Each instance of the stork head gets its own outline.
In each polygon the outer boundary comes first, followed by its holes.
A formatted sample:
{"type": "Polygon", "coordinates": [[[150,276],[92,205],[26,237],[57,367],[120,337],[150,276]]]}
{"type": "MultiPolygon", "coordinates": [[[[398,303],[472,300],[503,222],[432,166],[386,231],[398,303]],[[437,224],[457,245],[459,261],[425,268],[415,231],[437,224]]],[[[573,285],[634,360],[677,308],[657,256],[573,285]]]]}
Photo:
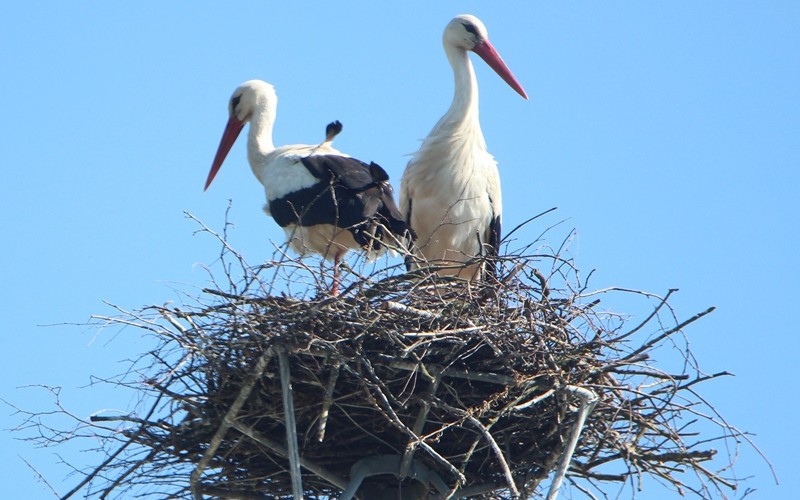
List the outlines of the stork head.
{"type": "Polygon", "coordinates": [[[487,29],[477,17],[467,14],[462,14],[452,19],[446,27],[443,36],[443,45],[459,48],[466,51],[473,51],[478,55],[510,86],[525,99],[529,98],[526,92],[489,41],[487,29]]]}
{"type": "Polygon", "coordinates": [[[252,119],[254,114],[264,114],[264,118],[270,122],[274,122],[277,103],[277,96],[273,86],[266,82],[259,80],[252,80],[242,83],[233,93],[228,104],[229,117],[203,190],[208,188],[219,170],[226,157],[246,123],[252,119]]]}

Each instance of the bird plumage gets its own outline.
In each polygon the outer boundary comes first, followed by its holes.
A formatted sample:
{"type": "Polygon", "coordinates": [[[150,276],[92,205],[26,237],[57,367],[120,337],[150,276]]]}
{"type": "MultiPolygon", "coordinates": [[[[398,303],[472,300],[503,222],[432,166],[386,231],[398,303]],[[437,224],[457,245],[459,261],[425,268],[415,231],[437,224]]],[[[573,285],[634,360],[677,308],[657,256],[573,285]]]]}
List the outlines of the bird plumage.
{"type": "Polygon", "coordinates": [[[332,147],[331,142],[343,127],[338,121],[327,125],[325,141],[317,145],[289,145],[276,148],[271,140],[278,99],[272,86],[260,80],[251,80],[240,85],[231,97],[229,109],[230,116],[206,183],[206,189],[217,173],[228,152],[246,123],[250,123],[248,138],[248,160],[254,174],[264,188],[267,202],[264,209],[284,230],[291,248],[301,254],[312,252],[335,262],[335,273],[342,257],[350,249],[364,249],[371,258],[389,249],[400,247],[412,234],[395,203],[392,189],[385,171],[375,163],[368,164],[340,152],[332,147]]]}
{"type": "Polygon", "coordinates": [[[416,260],[446,267],[439,274],[455,275],[472,280],[481,273],[477,265],[463,266],[466,262],[477,257],[497,254],[501,233],[502,201],[499,172],[495,160],[487,150],[479,119],[477,80],[467,52],[476,52],[513,88],[525,98],[525,92],[490,43],[486,29],[478,19],[469,15],[461,15],[453,19],[447,26],[443,35],[443,46],[454,73],[455,91],[451,107],[437,123],[408,164],[402,178],[400,196],[400,209],[418,236],[415,247],[416,260]]]}
{"type": "MultiPolygon", "coordinates": [[[[299,189],[287,190],[268,199],[268,211],[279,225],[289,232],[296,231],[297,225],[307,228],[327,224],[349,231],[357,245],[374,255],[385,249],[387,241],[391,246],[397,246],[408,228],[394,201],[393,190],[388,181],[388,174],[376,163],[367,164],[354,158],[330,154],[313,154],[305,157],[291,157],[290,162],[299,162],[303,166],[291,165],[293,169],[305,168],[316,180],[299,189]],[[392,241],[392,234],[398,241],[392,241]]],[[[321,248],[309,248],[317,253],[325,255],[321,248]]],[[[304,249],[295,247],[298,252],[304,249]]]]}

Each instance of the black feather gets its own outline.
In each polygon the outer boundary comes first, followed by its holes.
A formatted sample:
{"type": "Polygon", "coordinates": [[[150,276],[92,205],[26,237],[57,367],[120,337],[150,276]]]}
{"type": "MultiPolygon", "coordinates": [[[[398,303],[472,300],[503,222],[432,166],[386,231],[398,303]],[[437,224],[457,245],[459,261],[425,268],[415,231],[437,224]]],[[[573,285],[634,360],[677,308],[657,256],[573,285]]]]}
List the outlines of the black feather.
{"type": "Polygon", "coordinates": [[[487,258],[487,275],[496,276],[496,259],[499,255],[501,238],[501,216],[497,215],[491,219],[489,227],[489,235],[486,254],[487,258]]]}
{"type": "Polygon", "coordinates": [[[337,120],[330,123],[326,126],[326,141],[331,141],[342,131],[343,127],[342,123],[337,120]]]}
{"type": "Polygon", "coordinates": [[[388,182],[389,178],[388,173],[379,165],[373,162],[371,162],[369,166],[372,179],[376,182],[388,182]]]}
{"type": "Polygon", "coordinates": [[[368,236],[372,232],[377,240],[384,240],[386,230],[399,238],[414,235],[399,210],[394,200],[393,190],[388,181],[388,174],[375,162],[369,165],[357,159],[335,155],[314,155],[299,160],[319,182],[313,186],[290,193],[281,198],[269,201],[270,213],[280,226],[285,227],[291,224],[310,226],[321,224],[331,224],[351,231],[356,241],[364,248],[377,249],[382,245],[368,236]]]}
{"type": "MultiPolygon", "coordinates": [[[[412,271],[417,269],[417,265],[416,261],[414,257],[414,240],[417,238],[415,233],[412,238],[409,239],[407,247],[408,253],[404,260],[407,271],[412,271]]],[[[414,231],[410,227],[411,216],[412,216],[413,199],[409,197],[408,202],[408,207],[407,211],[405,215],[405,219],[409,224],[409,231],[414,231]]]]}

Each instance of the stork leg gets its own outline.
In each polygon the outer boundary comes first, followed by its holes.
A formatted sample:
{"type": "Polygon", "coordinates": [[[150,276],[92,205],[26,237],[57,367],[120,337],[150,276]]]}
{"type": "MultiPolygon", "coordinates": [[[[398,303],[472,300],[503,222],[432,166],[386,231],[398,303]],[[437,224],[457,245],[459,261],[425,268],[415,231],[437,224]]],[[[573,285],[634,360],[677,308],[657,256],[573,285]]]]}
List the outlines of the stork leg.
{"type": "Polygon", "coordinates": [[[335,252],[333,255],[333,278],[329,289],[326,287],[326,283],[328,275],[327,270],[327,260],[323,258],[320,262],[319,266],[321,281],[319,285],[320,287],[317,291],[320,298],[324,295],[328,294],[335,297],[339,295],[340,273],[340,265],[344,252],[335,252]]]}
{"type": "Polygon", "coordinates": [[[339,292],[340,270],[341,254],[337,252],[334,258],[333,277],[333,281],[330,292],[333,297],[338,296],[339,292]]]}

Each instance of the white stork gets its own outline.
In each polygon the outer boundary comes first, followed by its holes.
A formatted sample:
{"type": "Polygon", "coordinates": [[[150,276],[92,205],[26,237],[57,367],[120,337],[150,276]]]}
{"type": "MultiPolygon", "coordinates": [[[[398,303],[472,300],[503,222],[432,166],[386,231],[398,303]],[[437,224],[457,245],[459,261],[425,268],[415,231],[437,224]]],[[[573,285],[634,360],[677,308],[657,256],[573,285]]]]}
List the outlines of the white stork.
{"type": "Polygon", "coordinates": [[[338,294],[339,262],[350,249],[364,249],[370,258],[377,256],[388,248],[398,248],[412,234],[396,205],[387,172],[375,163],[367,164],[331,148],[332,139],[342,128],[338,121],[327,126],[325,142],[318,145],[287,145],[276,148],[273,143],[272,134],[276,114],[277,96],[272,85],[260,80],[250,80],[242,84],[234,91],[229,104],[229,118],[205,184],[205,190],[209,187],[244,125],[250,123],[247,148],[251,169],[265,189],[267,202],[263,209],[284,229],[291,248],[301,254],[312,252],[334,262],[334,279],[331,294],[338,294]]]}
{"type": "Polygon", "coordinates": [[[477,265],[463,266],[465,262],[477,257],[497,255],[501,234],[502,199],[499,174],[495,159],[488,153],[479,122],[478,87],[474,70],[467,52],[475,52],[517,92],[527,100],[527,94],[489,41],[486,28],[480,20],[471,15],[459,15],[449,22],[444,31],[443,43],[446,54],[454,73],[455,94],[450,108],[434,127],[407,165],[401,181],[400,207],[407,221],[417,234],[416,259],[440,266],[450,266],[438,272],[443,275],[456,275],[467,280],[481,276],[477,265]]]}

